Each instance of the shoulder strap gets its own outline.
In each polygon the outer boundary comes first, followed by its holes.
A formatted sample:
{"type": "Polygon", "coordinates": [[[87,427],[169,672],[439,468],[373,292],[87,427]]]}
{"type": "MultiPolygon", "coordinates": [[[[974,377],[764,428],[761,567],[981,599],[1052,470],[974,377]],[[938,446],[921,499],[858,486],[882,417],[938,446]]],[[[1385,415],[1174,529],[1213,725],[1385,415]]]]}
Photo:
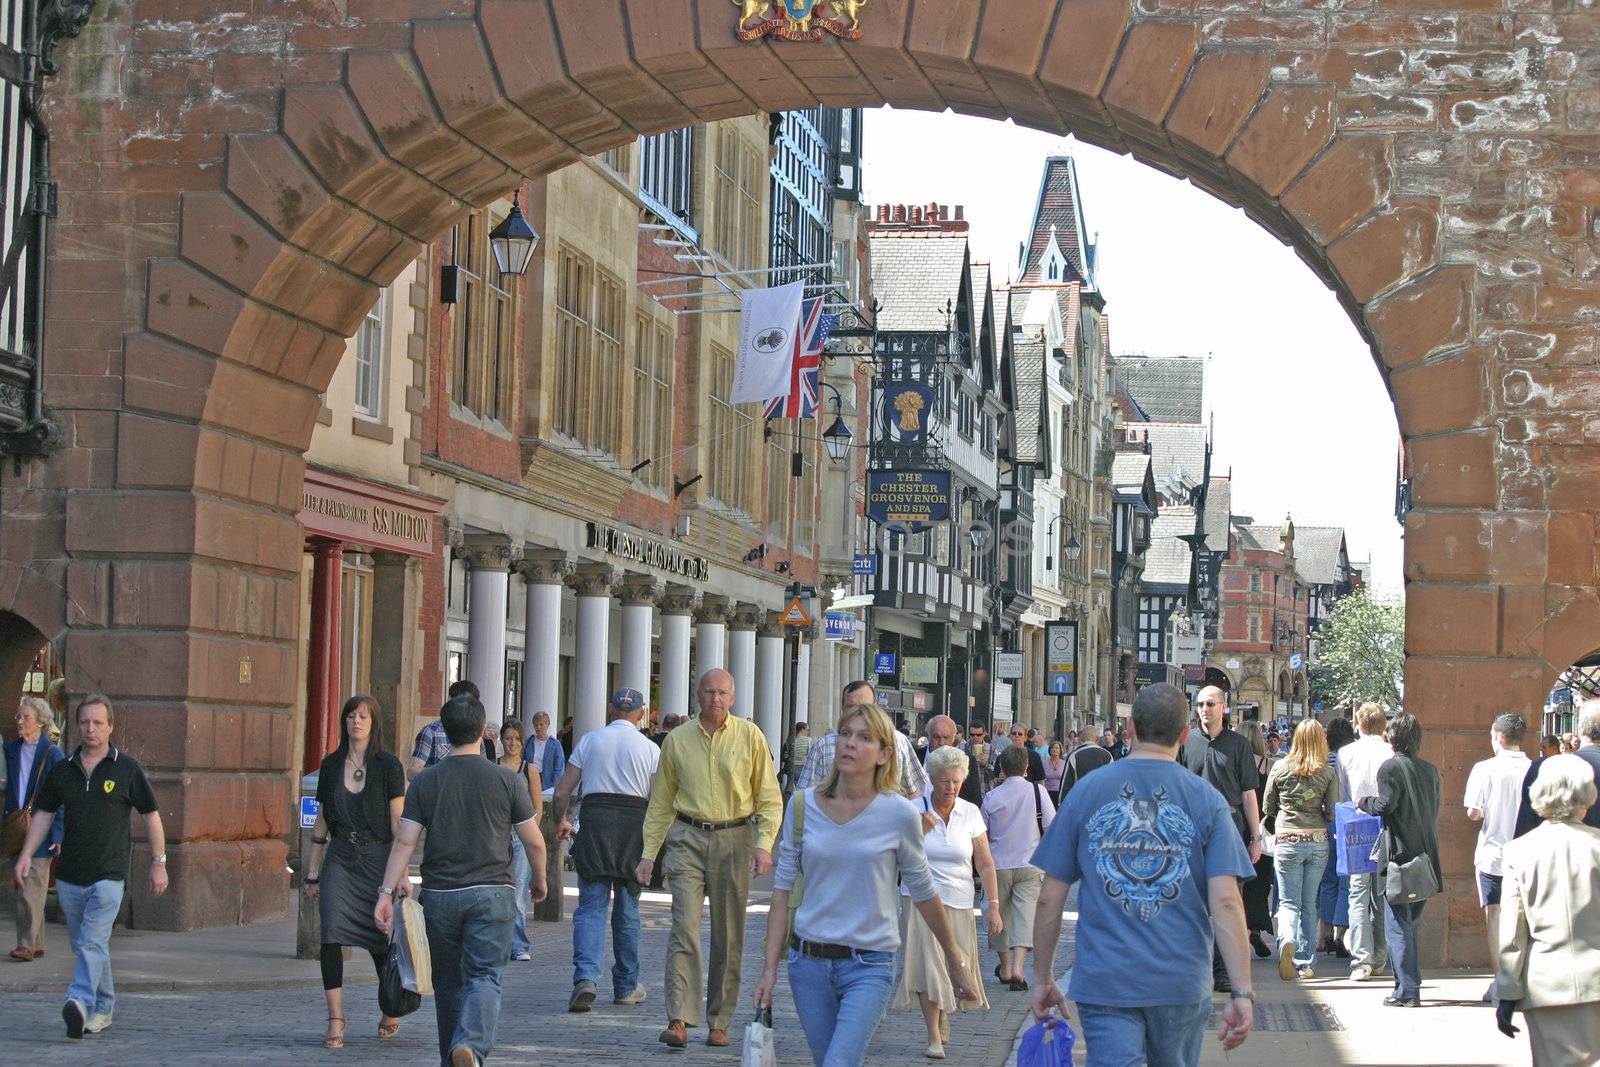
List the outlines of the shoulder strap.
{"type": "MultiPolygon", "coordinates": [[[[40,769],[30,768],[31,780],[28,800],[23,810],[32,813],[42,779],[47,771],[40,769]]],[[[41,747],[36,748],[34,762],[36,768],[42,762],[46,762],[48,758],[48,749],[42,746],[47,745],[54,747],[47,737],[41,737],[41,747]]]]}
{"type": "Polygon", "coordinates": [[[1044,837],[1045,830],[1042,812],[1042,803],[1039,783],[1031,783],[1032,785],[1035,802],[1036,812],[1036,822],[1041,839],[1044,837]]]}
{"type": "Polygon", "coordinates": [[[806,790],[800,790],[795,793],[794,832],[793,838],[797,856],[797,863],[801,863],[803,869],[803,838],[805,815],[805,808],[806,790]]]}

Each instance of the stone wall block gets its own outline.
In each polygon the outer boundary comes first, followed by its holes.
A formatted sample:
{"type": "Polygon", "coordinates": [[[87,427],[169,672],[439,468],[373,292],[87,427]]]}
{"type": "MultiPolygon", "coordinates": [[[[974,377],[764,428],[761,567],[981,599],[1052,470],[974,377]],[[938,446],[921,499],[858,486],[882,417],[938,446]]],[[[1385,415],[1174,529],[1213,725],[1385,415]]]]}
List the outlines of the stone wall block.
{"type": "Polygon", "coordinates": [[[1387,210],[1358,225],[1329,247],[1328,256],[1353,298],[1363,304],[1432,267],[1439,261],[1439,224],[1437,203],[1421,200],[1403,200],[1395,199],[1387,210]]]}
{"type": "Polygon", "coordinates": [[[982,69],[1000,71],[1031,81],[1038,70],[1055,21],[1060,17],[1069,21],[1067,32],[1071,32],[1070,16],[1059,14],[1053,4],[1011,4],[1007,5],[988,5],[983,12],[981,23],[978,28],[973,57],[975,64],[982,69]]]}
{"type": "Polygon", "coordinates": [[[1404,365],[1389,374],[1389,384],[1403,433],[1409,436],[1432,434],[1480,426],[1487,415],[1487,364],[1494,352],[1486,346],[1473,346],[1447,357],[1404,365]]]}
{"type": "Polygon", "coordinates": [[[1283,205],[1315,240],[1326,243],[1340,236],[1358,221],[1374,212],[1388,200],[1393,186],[1394,167],[1390,160],[1390,139],[1386,137],[1345,135],[1338,138],[1308,168],[1283,196],[1283,205]]]}
{"type": "Polygon", "coordinates": [[[1379,356],[1387,366],[1397,369],[1439,351],[1463,344],[1472,336],[1472,306],[1473,272],[1464,267],[1443,267],[1390,294],[1367,311],[1366,320],[1375,337],[1379,356]]]}
{"type": "MultiPolygon", "coordinates": [[[[1454,727],[1477,735],[1479,756],[1462,756],[1466,766],[1439,767],[1446,780],[1464,783],[1467,766],[1486,756],[1487,729],[1494,713],[1483,707],[1483,693],[1494,693],[1496,707],[1541,707],[1554,677],[1541,661],[1528,659],[1409,656],[1406,668],[1406,711],[1419,716],[1425,724],[1423,756],[1431,761],[1443,757],[1445,728],[1454,727]]],[[[1462,839],[1467,842],[1466,867],[1470,869],[1470,843],[1475,835],[1467,832],[1462,839]]],[[[1492,629],[1495,620],[1491,615],[1487,621],[1492,629]]]]}
{"type": "Polygon", "coordinates": [[[1189,23],[1135,23],[1128,31],[1125,43],[1102,96],[1105,105],[1124,134],[1152,144],[1165,144],[1163,123],[1185,81],[1198,52],[1201,36],[1199,26],[1189,23]]]}
{"type": "Polygon", "coordinates": [[[158,259],[149,264],[147,327],[156,333],[209,353],[222,353],[231,332],[243,309],[244,301],[239,294],[202,275],[191,266],[176,260],[158,259]]]}
{"type": "Polygon", "coordinates": [[[1498,599],[1494,587],[1425,582],[1413,582],[1406,588],[1407,606],[1405,645],[1407,656],[1486,656],[1495,654],[1498,599]]]}
{"type": "Polygon", "coordinates": [[[1558,512],[1551,515],[1549,520],[1547,581],[1556,584],[1582,586],[1592,586],[1596,579],[1596,545],[1600,540],[1597,536],[1594,515],[1583,512],[1558,512]]]}
{"type": "Polygon", "coordinates": [[[194,482],[199,449],[200,430],[196,424],[125,413],[118,420],[117,481],[118,488],[186,488],[194,482]]]}
{"type": "Polygon", "coordinates": [[[1415,509],[1406,517],[1405,572],[1408,581],[1531,582],[1544,581],[1547,553],[1547,516],[1538,512],[1500,512],[1438,511],[1415,509]]]}
{"type": "Polygon", "coordinates": [[[1416,505],[1428,507],[1494,507],[1498,502],[1498,481],[1496,469],[1496,446],[1498,434],[1492,429],[1475,429],[1413,439],[1409,442],[1407,459],[1412,475],[1412,499],[1416,505]]]}
{"type": "Polygon", "coordinates": [[[1203,53],[1195,64],[1177,102],[1166,117],[1166,126],[1175,150],[1188,157],[1195,157],[1208,161],[1221,159],[1266,91],[1270,74],[1270,57],[1264,52],[1231,51],[1203,53]]]}
{"type": "Polygon", "coordinates": [[[1538,636],[1543,658],[1553,674],[1565,670],[1575,663],[1600,649],[1600,598],[1592,588],[1552,590],[1544,603],[1538,636]]]}
{"type": "Polygon", "coordinates": [[[1254,113],[1227,156],[1227,161],[1241,180],[1272,198],[1278,197],[1328,143],[1334,132],[1333,94],[1331,89],[1311,86],[1275,86],[1254,113]]]}
{"type": "Polygon", "coordinates": [[[110,591],[111,564],[107,561],[82,560],[69,562],[66,569],[67,624],[76,627],[103,627],[109,624],[111,598],[110,591]]]}

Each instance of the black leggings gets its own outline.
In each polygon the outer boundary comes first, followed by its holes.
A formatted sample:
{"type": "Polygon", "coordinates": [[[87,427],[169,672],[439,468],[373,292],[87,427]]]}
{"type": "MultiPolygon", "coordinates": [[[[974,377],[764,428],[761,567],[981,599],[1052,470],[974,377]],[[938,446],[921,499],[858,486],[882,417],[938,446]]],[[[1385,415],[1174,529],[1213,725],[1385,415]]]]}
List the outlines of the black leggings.
{"type": "MultiPolygon", "coordinates": [[[[320,962],[324,990],[342,989],[343,979],[343,946],[333,943],[321,943],[320,962]]],[[[385,954],[373,951],[371,955],[375,969],[380,975],[385,961],[385,954]]]]}

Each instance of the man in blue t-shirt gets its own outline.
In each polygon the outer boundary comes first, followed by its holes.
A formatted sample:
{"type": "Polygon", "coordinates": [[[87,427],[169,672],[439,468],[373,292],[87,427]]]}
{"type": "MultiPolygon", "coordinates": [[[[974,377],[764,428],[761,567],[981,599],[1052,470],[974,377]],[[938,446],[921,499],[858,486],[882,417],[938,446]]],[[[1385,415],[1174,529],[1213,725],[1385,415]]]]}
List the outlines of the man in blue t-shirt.
{"type": "Polygon", "coordinates": [[[1205,1028],[1212,1011],[1213,933],[1232,984],[1231,998],[1219,1016],[1219,1035],[1225,1049],[1238,1048],[1252,1028],[1254,1003],[1244,911],[1238,883],[1255,873],[1226,802],[1214,787],[1175,761],[1188,730],[1188,704],[1182,691],[1162,683],[1139,692],[1130,722],[1132,749],[1127,757],[1090,775],[1073,789],[1032,858],[1046,874],[1035,917],[1034,1013],[1041,1019],[1070,999],[1078,1005],[1089,1066],[1146,1062],[1153,1067],[1192,1067],[1199,1062],[1205,1028]],[[1081,882],[1075,960],[1067,995],[1056,985],[1052,968],[1066,895],[1073,882],[1081,882]]]}

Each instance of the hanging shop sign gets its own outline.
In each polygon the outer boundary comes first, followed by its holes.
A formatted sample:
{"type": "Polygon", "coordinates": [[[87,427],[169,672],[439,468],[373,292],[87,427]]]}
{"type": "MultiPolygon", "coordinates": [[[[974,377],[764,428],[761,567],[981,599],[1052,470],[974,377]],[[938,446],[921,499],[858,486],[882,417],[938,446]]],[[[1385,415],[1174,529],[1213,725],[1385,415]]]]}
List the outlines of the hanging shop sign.
{"type": "Polygon", "coordinates": [[[828,35],[852,41],[861,39],[860,14],[871,0],[732,0],[733,5],[740,9],[736,29],[739,41],[752,42],[769,36],[782,40],[804,42],[820,42],[828,35]]]}
{"type": "Polygon", "coordinates": [[[896,671],[896,654],[880,652],[875,654],[874,661],[874,674],[881,677],[894,675],[896,671]]]}
{"type": "Polygon", "coordinates": [[[995,672],[997,678],[1007,680],[1017,680],[1023,676],[1024,662],[1023,654],[1019,652],[997,652],[996,657],[996,665],[995,672]]]}
{"type": "Polygon", "coordinates": [[[951,474],[947,471],[927,470],[868,471],[866,506],[868,519],[880,525],[896,525],[915,531],[948,519],[951,509],[951,474]]]}
{"type": "Polygon", "coordinates": [[[1068,620],[1046,623],[1044,695],[1066,696],[1077,695],[1078,639],[1078,622],[1068,620]]]}
{"type": "Polygon", "coordinates": [[[307,535],[324,537],[359,545],[413,555],[429,556],[434,552],[434,524],[444,502],[313,467],[306,468],[297,516],[307,535]]]}
{"type": "Polygon", "coordinates": [[[883,386],[880,392],[881,406],[879,422],[885,440],[891,443],[908,445],[921,444],[926,439],[929,421],[934,411],[935,392],[931,386],[913,383],[893,382],[883,386]]]}
{"type": "Polygon", "coordinates": [[[658,541],[611,527],[593,523],[587,523],[587,547],[626,561],[634,562],[695,581],[706,582],[710,576],[710,563],[708,559],[692,555],[682,550],[658,541]]]}
{"type": "Polygon", "coordinates": [[[902,668],[902,683],[923,685],[936,685],[939,680],[939,659],[935,657],[908,657],[904,660],[902,668]]]}
{"type": "Polygon", "coordinates": [[[825,615],[825,639],[829,641],[854,641],[857,635],[858,619],[854,614],[844,611],[828,611],[825,615]]]}
{"type": "Polygon", "coordinates": [[[877,568],[877,557],[875,553],[856,553],[853,558],[852,574],[859,576],[871,576],[876,574],[877,568]]]}

